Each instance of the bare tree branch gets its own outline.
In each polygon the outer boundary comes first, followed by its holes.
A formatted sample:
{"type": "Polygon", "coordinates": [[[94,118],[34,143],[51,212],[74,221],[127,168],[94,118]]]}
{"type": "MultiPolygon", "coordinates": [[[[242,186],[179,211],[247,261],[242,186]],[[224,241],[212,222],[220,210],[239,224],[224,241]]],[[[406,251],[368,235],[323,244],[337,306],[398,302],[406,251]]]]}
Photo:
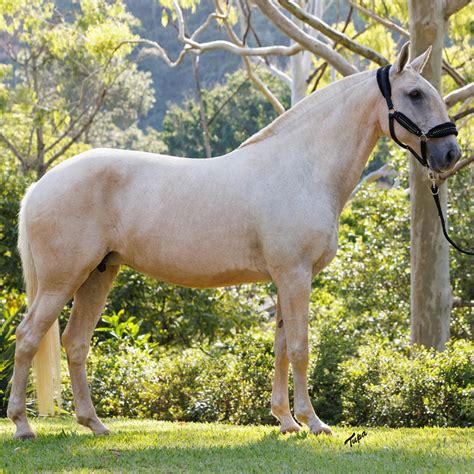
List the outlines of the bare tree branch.
{"type": "Polygon", "coordinates": [[[465,159],[461,160],[455,165],[453,169],[444,173],[439,174],[438,176],[441,180],[445,180],[450,177],[454,175],[462,169],[467,166],[474,161],[474,154],[472,154],[472,155],[465,159]]]}
{"type": "Polygon", "coordinates": [[[203,99],[202,92],[200,77],[199,73],[198,62],[199,57],[192,57],[192,65],[193,75],[195,80],[197,96],[197,100],[199,108],[200,118],[204,142],[204,146],[206,153],[207,158],[212,158],[212,151],[210,139],[208,123],[203,99]]]}
{"type": "Polygon", "coordinates": [[[452,116],[452,121],[456,122],[457,121],[474,113],[474,107],[472,107],[465,110],[459,112],[452,116]]]}
{"type": "Polygon", "coordinates": [[[259,64],[261,64],[269,70],[272,75],[279,79],[290,87],[291,87],[292,83],[293,82],[291,77],[276,67],[271,63],[269,61],[265,61],[263,58],[259,58],[259,64]]]}
{"type": "Polygon", "coordinates": [[[210,128],[213,122],[228,103],[238,94],[240,90],[249,80],[248,76],[244,81],[242,81],[239,85],[233,92],[230,96],[229,96],[223,101],[215,112],[213,116],[208,120],[208,125],[210,128]]]}
{"type": "Polygon", "coordinates": [[[453,308],[470,307],[474,307],[474,301],[470,300],[464,300],[460,298],[455,298],[454,297],[452,306],[453,308]]]}
{"type": "Polygon", "coordinates": [[[271,0],[254,0],[254,3],[259,7],[261,11],[277,28],[306,49],[314,54],[323,58],[345,77],[358,72],[358,70],[340,54],[333,50],[325,44],[309,35],[299,28],[276,7],[271,0]]]}
{"type": "Polygon", "coordinates": [[[189,38],[184,37],[184,41],[185,45],[179,54],[176,60],[173,61],[168,54],[160,44],[154,41],[145,39],[129,40],[121,42],[118,46],[122,46],[126,44],[140,44],[148,46],[151,48],[145,52],[158,55],[170,68],[174,68],[179,65],[186,55],[191,52],[196,53],[203,54],[210,51],[223,50],[242,56],[292,56],[304,50],[303,46],[296,44],[289,46],[283,46],[251,47],[239,46],[228,41],[218,40],[209,42],[199,43],[189,38]]]}
{"type": "Polygon", "coordinates": [[[466,6],[470,3],[470,0],[446,0],[445,15],[446,18],[448,18],[466,6]]]}
{"type": "Polygon", "coordinates": [[[367,183],[371,183],[380,179],[380,178],[397,175],[397,172],[387,163],[378,169],[368,174],[363,178],[360,181],[356,187],[351,194],[350,199],[353,199],[358,192],[359,192],[363,185],[367,183]]]}
{"type": "Polygon", "coordinates": [[[20,162],[24,170],[28,167],[26,161],[22,155],[16,147],[0,132],[0,139],[14,155],[20,162]]]}
{"type": "Polygon", "coordinates": [[[137,44],[146,45],[151,47],[145,50],[145,54],[150,53],[158,56],[166,63],[169,68],[174,68],[180,64],[186,55],[191,49],[190,47],[186,47],[181,50],[176,60],[172,60],[162,46],[158,43],[154,41],[146,39],[139,39],[135,40],[126,40],[121,42],[117,45],[116,49],[128,44],[137,44]]]}
{"type": "Polygon", "coordinates": [[[277,0],[284,8],[306,24],[319,31],[329,38],[343,46],[349,50],[366,58],[382,66],[389,64],[387,59],[374,50],[356,42],[346,35],[333,28],[319,18],[307,12],[293,1],[291,0],[277,0]]]}
{"type": "Polygon", "coordinates": [[[72,136],[70,140],[65,144],[46,162],[44,166],[45,170],[47,169],[69,149],[73,144],[77,142],[86,129],[91,125],[94,119],[98,113],[105,99],[108,89],[104,89],[99,97],[96,105],[94,109],[88,118],[85,122],[76,133],[72,136]]]}
{"type": "MultiPolygon", "coordinates": [[[[317,88],[328,66],[328,62],[324,62],[313,71],[313,73],[308,77],[307,81],[308,85],[316,76],[311,92],[314,92],[317,88]]],[[[345,32],[351,21],[353,12],[353,7],[351,6],[349,10],[348,14],[343,27],[341,33],[345,33],[345,32]]],[[[336,49],[338,45],[337,41],[333,43],[332,49],[336,49]]]]}
{"type": "Polygon", "coordinates": [[[458,86],[462,87],[468,83],[455,68],[451,66],[449,62],[443,58],[442,63],[442,67],[443,71],[447,73],[456,83],[458,86]]]}
{"type": "MultiPolygon", "coordinates": [[[[377,22],[383,25],[387,28],[401,35],[408,39],[410,38],[409,31],[397,24],[385,18],[381,17],[373,11],[369,9],[358,4],[351,0],[346,0],[348,4],[352,6],[359,11],[368,16],[377,22]]],[[[442,68],[447,74],[451,76],[456,83],[460,86],[466,85],[466,80],[451,66],[447,60],[442,59],[442,68]]]]}
{"type": "Polygon", "coordinates": [[[447,107],[450,107],[457,103],[465,100],[470,97],[474,96],[474,83],[470,83],[463,87],[455,90],[448,94],[444,99],[445,103],[446,103],[447,107]]]}
{"type": "Polygon", "coordinates": [[[285,111],[285,109],[279,100],[274,95],[266,85],[258,76],[253,70],[249,60],[245,56],[243,59],[249,78],[254,82],[257,87],[272,105],[279,115],[283,114],[285,111]]]}
{"type": "Polygon", "coordinates": [[[371,10],[362,6],[351,0],[347,0],[347,3],[359,11],[373,19],[377,22],[383,25],[389,29],[396,32],[405,37],[409,37],[409,32],[402,27],[387,19],[381,17],[371,10]]]}
{"type": "MultiPolygon", "coordinates": [[[[278,99],[252,69],[252,66],[248,57],[242,55],[242,60],[246,69],[249,78],[272,105],[279,115],[285,112],[284,107],[278,99]]],[[[227,20],[228,19],[223,19],[224,26],[228,35],[232,42],[240,47],[244,46],[242,41],[235,32],[227,20]]],[[[217,0],[214,0],[215,7],[219,14],[223,14],[221,7],[217,0]]]]}
{"type": "Polygon", "coordinates": [[[297,44],[289,46],[278,46],[256,47],[255,48],[242,46],[238,46],[229,42],[221,40],[211,41],[213,42],[199,43],[194,42],[190,45],[195,49],[201,53],[216,50],[224,50],[243,56],[268,56],[272,55],[283,56],[292,56],[300,52],[304,49],[301,45],[297,44]]]}

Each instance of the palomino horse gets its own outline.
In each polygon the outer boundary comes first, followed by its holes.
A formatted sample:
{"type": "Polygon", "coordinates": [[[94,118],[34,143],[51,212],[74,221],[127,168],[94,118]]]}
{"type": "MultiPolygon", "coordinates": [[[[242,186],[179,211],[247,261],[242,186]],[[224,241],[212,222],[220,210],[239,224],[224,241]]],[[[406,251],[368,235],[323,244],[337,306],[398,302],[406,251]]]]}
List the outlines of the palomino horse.
{"type": "MultiPolygon", "coordinates": [[[[68,300],[74,295],[73,311],[62,338],[67,355],[78,421],[98,434],[107,433],[92,404],[86,378],[85,364],[91,338],[113,281],[122,263],[161,280],[179,285],[204,288],[273,280],[278,288],[277,320],[275,342],[275,373],[271,403],[273,415],[279,419],[282,432],[294,432],[300,429],[290,410],[288,394],[288,367],[292,364],[295,386],[294,416],[316,434],[332,430],[315,415],[307,390],[308,344],[308,308],[312,277],[332,260],[337,250],[339,214],[361,175],[378,137],[388,134],[387,105],[377,86],[375,70],[350,76],[306,98],[230,154],[209,160],[187,159],[138,152],[103,149],[88,151],[55,167],[27,192],[20,211],[19,242],[27,288],[29,312],[17,329],[15,366],[7,415],[17,424],[16,438],[34,437],[25,413],[25,393],[30,364],[36,353],[39,406],[47,407],[55,372],[47,357],[59,343],[56,318],[68,300]]],[[[447,112],[440,95],[419,73],[430,55],[428,51],[408,64],[408,45],[404,46],[389,74],[394,104],[424,130],[447,120],[447,112]]],[[[451,167],[461,152],[452,136],[429,140],[427,152],[430,168],[439,172],[451,167]]],[[[419,139],[396,123],[397,138],[419,151],[419,139]]]]}

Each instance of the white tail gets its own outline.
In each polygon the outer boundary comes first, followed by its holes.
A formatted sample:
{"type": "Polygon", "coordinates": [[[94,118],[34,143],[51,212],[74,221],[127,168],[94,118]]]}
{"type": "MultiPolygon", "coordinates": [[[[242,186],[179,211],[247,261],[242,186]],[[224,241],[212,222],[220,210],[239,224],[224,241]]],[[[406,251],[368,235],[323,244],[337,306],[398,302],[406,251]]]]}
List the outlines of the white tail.
{"type": "MultiPolygon", "coordinates": [[[[60,406],[61,382],[60,359],[61,351],[60,344],[58,319],[56,320],[43,338],[33,361],[33,366],[37,397],[38,410],[40,415],[55,415],[55,405],[60,406]]],[[[22,261],[23,272],[26,286],[28,307],[31,307],[36,297],[38,283],[33,258],[30,247],[26,227],[24,212],[25,203],[32,188],[31,187],[23,199],[19,219],[19,233],[18,246],[22,261]]]]}

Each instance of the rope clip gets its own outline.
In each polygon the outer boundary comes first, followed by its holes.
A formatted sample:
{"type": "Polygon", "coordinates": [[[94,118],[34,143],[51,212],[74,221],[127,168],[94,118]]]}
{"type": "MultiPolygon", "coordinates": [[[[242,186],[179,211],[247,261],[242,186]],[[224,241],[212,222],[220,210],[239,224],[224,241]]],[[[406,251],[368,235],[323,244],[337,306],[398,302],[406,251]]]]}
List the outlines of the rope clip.
{"type": "Polygon", "coordinates": [[[428,172],[428,177],[431,182],[431,191],[432,195],[438,195],[439,193],[439,188],[437,184],[436,175],[433,171],[434,170],[429,169],[428,172]]]}

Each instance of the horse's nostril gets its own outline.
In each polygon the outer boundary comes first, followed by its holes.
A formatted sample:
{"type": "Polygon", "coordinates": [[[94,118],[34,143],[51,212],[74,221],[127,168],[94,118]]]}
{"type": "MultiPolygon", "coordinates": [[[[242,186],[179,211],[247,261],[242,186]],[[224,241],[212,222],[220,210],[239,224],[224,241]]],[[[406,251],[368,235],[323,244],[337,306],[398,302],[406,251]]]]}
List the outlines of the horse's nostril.
{"type": "Polygon", "coordinates": [[[457,149],[452,149],[448,152],[446,157],[446,161],[451,164],[456,162],[460,157],[461,156],[461,152],[459,148],[455,148],[457,149]]]}

